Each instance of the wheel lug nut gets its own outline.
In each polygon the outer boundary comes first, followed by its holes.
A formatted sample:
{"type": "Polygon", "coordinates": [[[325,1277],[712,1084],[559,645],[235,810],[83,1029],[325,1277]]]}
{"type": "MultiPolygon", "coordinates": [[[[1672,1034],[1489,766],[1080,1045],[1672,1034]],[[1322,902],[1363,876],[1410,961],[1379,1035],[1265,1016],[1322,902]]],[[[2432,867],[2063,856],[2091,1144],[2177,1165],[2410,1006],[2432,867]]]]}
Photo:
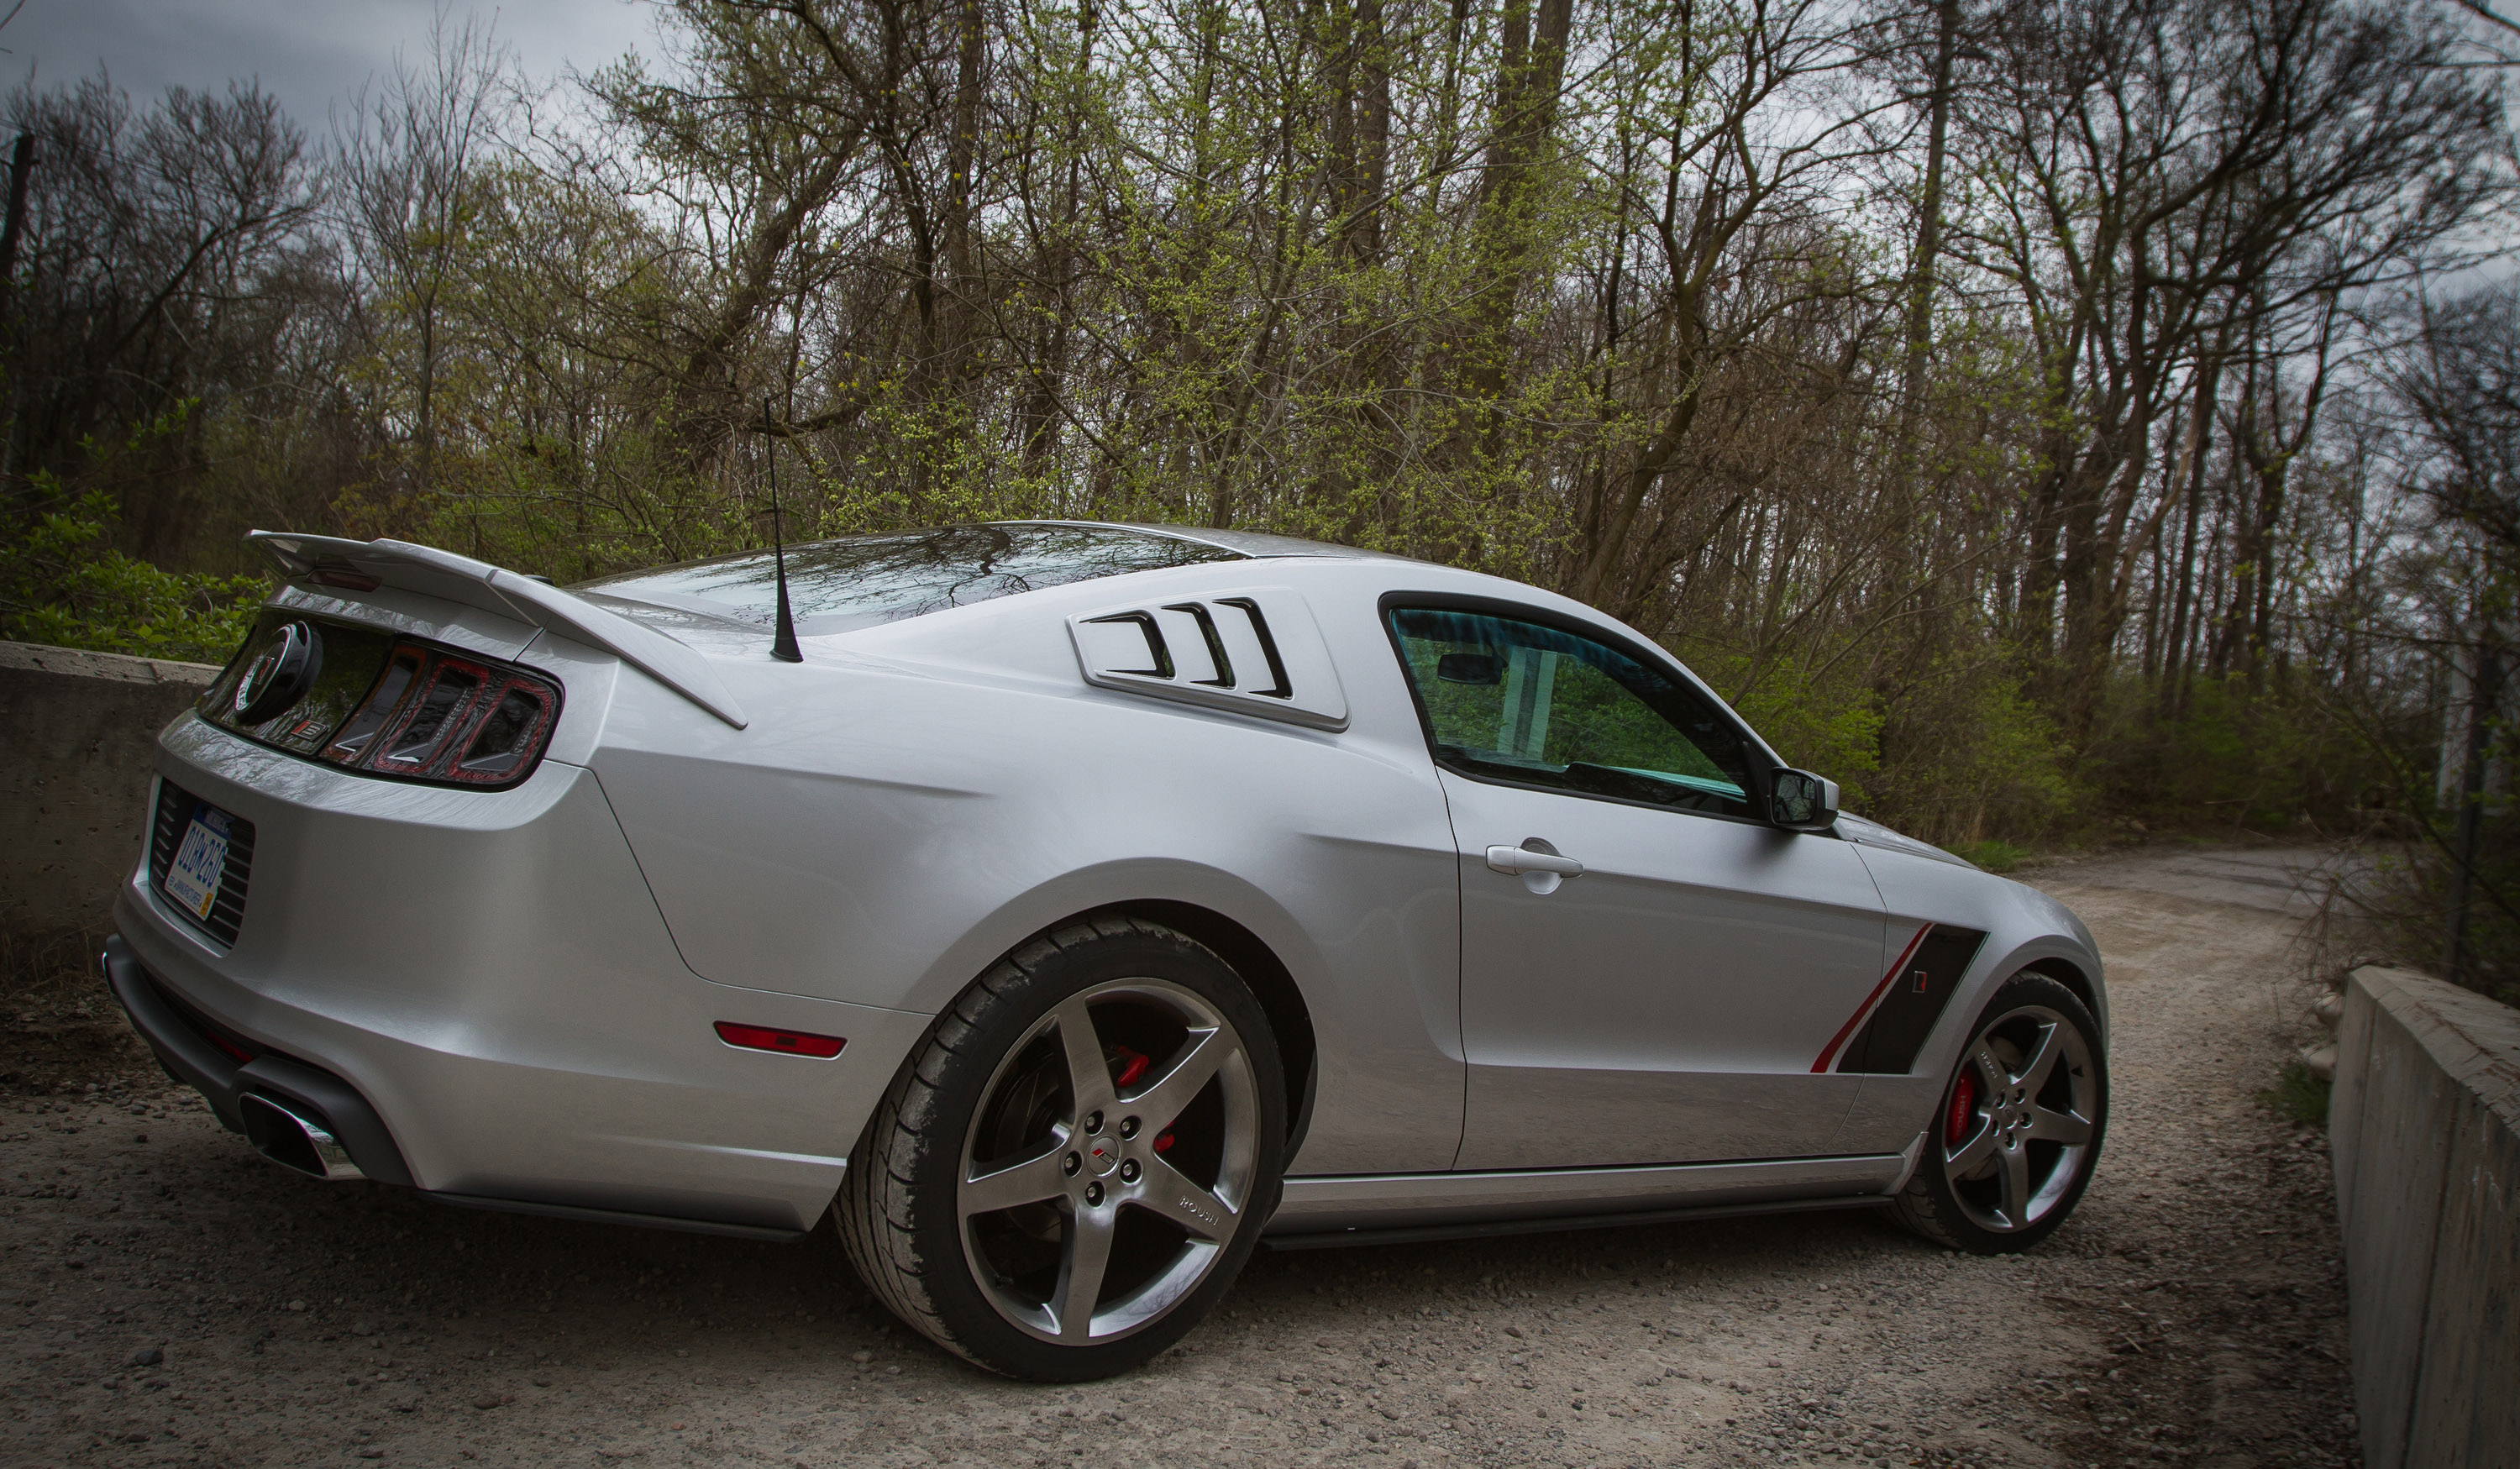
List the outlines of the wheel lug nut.
{"type": "Polygon", "coordinates": [[[1138,1117],[1126,1117],[1119,1123],[1117,1131],[1119,1136],[1124,1139],[1133,1138],[1139,1131],[1141,1125],[1138,1117]]]}
{"type": "Polygon", "coordinates": [[[1119,1170],[1119,1175],[1123,1182],[1133,1183],[1137,1181],[1141,1174],[1140,1164],[1134,1159],[1123,1160],[1119,1170]]]}
{"type": "Polygon", "coordinates": [[[1061,1160],[1061,1168],[1063,1173],[1069,1176],[1074,1176],[1080,1171],[1082,1159],[1078,1153],[1070,1152],[1061,1160]]]}
{"type": "Polygon", "coordinates": [[[1096,1111],[1088,1115],[1083,1122],[1083,1131],[1090,1135],[1099,1134],[1102,1126],[1103,1118],[1102,1112],[1096,1111]]]}
{"type": "Polygon", "coordinates": [[[1089,1182],[1085,1190],[1085,1200],[1089,1206],[1099,1206],[1102,1201],[1104,1194],[1103,1186],[1098,1181],[1089,1182]]]}

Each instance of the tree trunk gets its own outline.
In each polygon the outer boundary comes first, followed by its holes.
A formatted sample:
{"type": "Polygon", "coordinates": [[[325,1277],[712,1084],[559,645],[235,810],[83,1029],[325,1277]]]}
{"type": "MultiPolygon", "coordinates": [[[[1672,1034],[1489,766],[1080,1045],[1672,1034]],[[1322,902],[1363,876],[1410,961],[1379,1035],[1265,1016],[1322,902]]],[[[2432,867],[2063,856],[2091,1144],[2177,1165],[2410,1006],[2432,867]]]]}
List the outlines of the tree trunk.
{"type": "Polygon", "coordinates": [[[981,0],[961,0],[956,90],[949,140],[945,245],[948,299],[945,347],[950,371],[958,379],[969,370],[975,342],[974,326],[981,296],[974,238],[974,197],[985,61],[986,22],[981,0]]]}
{"type": "Polygon", "coordinates": [[[1481,409],[1503,395],[1510,328],[1529,269],[1531,218],[1539,174],[1553,134],[1572,16],[1572,0],[1538,0],[1537,28],[1531,0],[1507,0],[1500,66],[1496,80],[1486,163],[1476,196],[1475,286],[1457,386],[1484,426],[1481,409]]]}
{"type": "Polygon", "coordinates": [[[1916,235],[1909,270],[1905,358],[1902,377],[1898,453],[1895,461],[1902,484],[1912,478],[1913,448],[1931,344],[1933,293],[1942,231],[1942,211],[1951,94],[1951,75],[1958,36],[1958,0],[1939,0],[1935,7],[1936,42],[1932,72],[1927,156],[1916,235]]]}

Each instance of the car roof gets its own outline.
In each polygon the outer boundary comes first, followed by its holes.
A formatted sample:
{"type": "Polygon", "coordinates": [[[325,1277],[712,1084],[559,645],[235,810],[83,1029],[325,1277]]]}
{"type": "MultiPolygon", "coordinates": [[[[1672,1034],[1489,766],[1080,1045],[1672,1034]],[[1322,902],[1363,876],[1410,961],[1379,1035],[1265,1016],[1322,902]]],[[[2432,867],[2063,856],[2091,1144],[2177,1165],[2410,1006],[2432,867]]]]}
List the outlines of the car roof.
{"type": "Polygon", "coordinates": [[[982,521],[793,544],[786,548],[785,571],[774,579],[773,553],[757,548],[701,559],[615,574],[566,588],[566,592],[676,637],[698,631],[694,619],[767,634],[774,624],[774,587],[793,587],[795,631],[804,638],[892,622],[1012,595],[1188,564],[1307,559],[1317,564],[1424,565],[1402,558],[1289,537],[1227,530],[1078,519],[1040,518],[982,521]],[[1110,552],[1075,558],[1073,542],[1110,552]],[[985,554],[967,543],[989,544],[985,554]]]}

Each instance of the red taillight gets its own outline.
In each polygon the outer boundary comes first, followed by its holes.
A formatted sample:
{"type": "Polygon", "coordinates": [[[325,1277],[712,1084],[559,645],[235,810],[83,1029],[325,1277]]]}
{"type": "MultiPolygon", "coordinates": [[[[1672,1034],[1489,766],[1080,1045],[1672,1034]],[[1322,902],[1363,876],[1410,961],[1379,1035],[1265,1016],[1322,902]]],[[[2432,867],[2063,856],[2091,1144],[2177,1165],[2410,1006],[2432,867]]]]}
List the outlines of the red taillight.
{"type": "Polygon", "coordinates": [[[837,1055],[846,1044],[844,1038],[720,1021],[713,1027],[721,1040],[731,1046],[820,1058],[830,1058],[837,1055]]]}
{"type": "Polygon", "coordinates": [[[356,571],[343,562],[336,560],[318,561],[306,578],[320,585],[361,592],[375,592],[382,584],[378,578],[356,571]]]}
{"type": "Polygon", "coordinates": [[[529,774],[550,738],[561,703],[560,689],[537,674],[413,641],[397,644],[367,696],[324,749],[322,758],[369,774],[475,786],[505,786],[529,774]]]}

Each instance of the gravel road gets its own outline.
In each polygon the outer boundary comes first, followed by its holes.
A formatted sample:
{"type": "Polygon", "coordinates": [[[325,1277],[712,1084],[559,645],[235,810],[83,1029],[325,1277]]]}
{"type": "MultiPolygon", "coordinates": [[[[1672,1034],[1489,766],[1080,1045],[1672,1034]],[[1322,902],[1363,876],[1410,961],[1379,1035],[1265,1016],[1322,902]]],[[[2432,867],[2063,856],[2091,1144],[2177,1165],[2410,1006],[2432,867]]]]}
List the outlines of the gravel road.
{"type": "Polygon", "coordinates": [[[1041,1389],[985,1378],[891,1325],[855,1282],[829,1231],[779,1247],[457,1211],[382,1188],[318,1184],[262,1162],[158,1074],[92,981],[11,997],[0,1082],[0,1461],[35,1465],[1590,1465],[1786,1463],[2327,1465],[2353,1459],[2340,1268],[2323,1135],[2273,1117],[2253,1099],[2312,1029],[2294,952],[2293,853],[2156,850],[2031,873],[2086,917],[2111,966],[2115,1112],[2098,1175],[2077,1218],[2031,1257],[1989,1262],[1932,1250],[1870,1211],[1258,1257],[1219,1315],[1139,1374],[1087,1388],[1041,1389]]]}

